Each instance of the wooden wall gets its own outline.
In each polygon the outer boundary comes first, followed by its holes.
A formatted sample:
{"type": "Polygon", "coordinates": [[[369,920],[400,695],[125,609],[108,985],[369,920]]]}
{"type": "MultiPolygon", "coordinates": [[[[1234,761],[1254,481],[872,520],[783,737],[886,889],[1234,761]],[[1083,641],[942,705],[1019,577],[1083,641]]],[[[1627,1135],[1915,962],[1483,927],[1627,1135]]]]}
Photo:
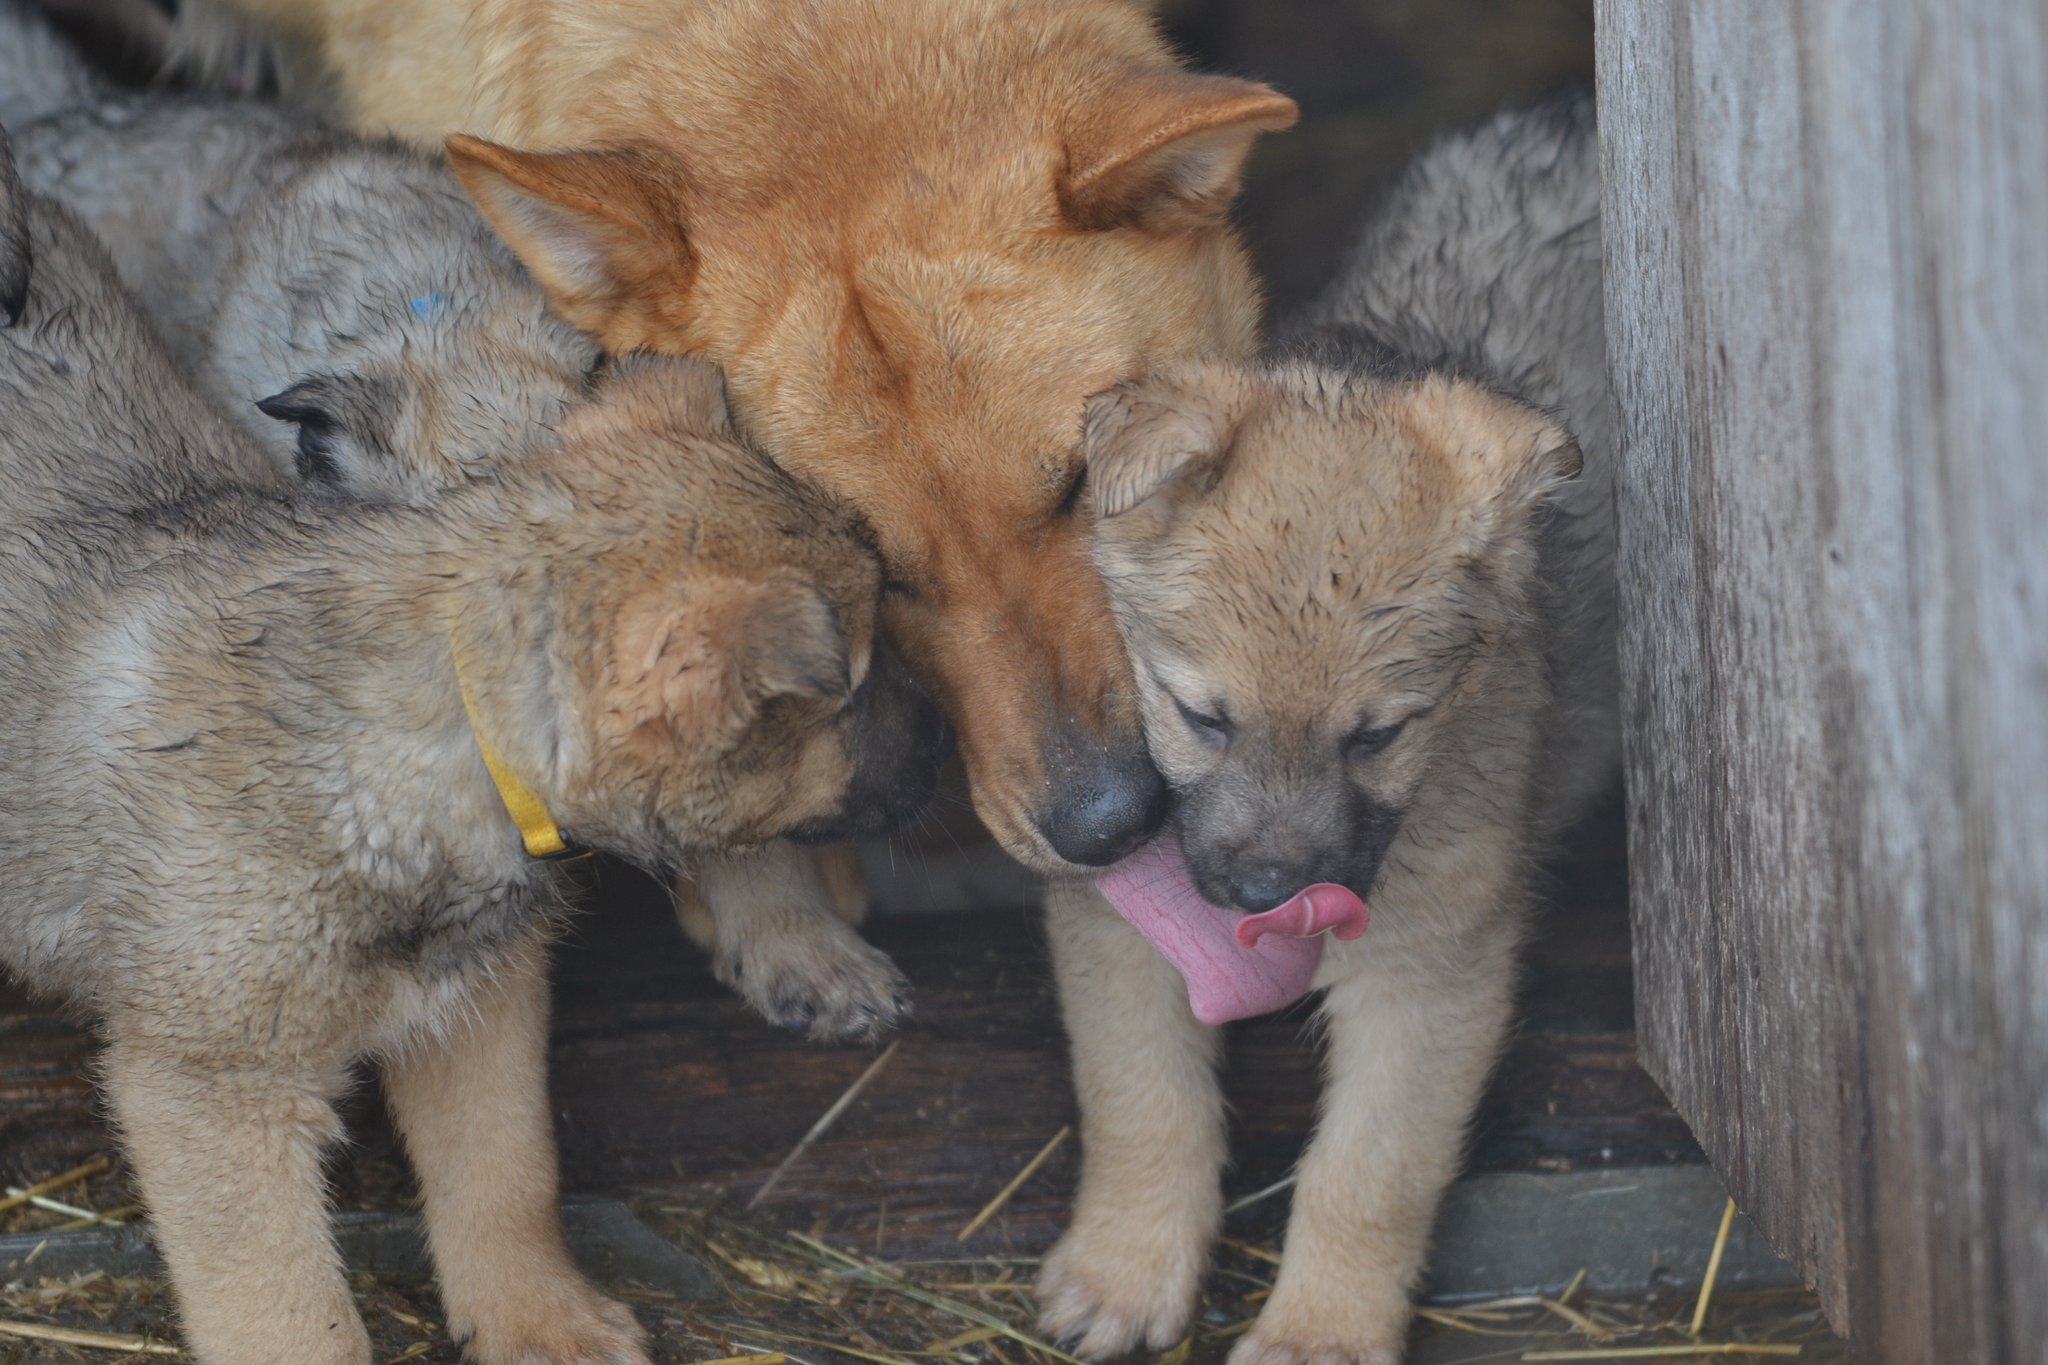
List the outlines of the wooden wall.
{"type": "Polygon", "coordinates": [[[1601,0],[1598,29],[1610,349],[1627,432],[1620,516],[1638,1012],[1645,1056],[1748,1213],[1813,1282],[1867,1364],[2048,1361],[2048,5],[2038,0],[1601,0]]]}

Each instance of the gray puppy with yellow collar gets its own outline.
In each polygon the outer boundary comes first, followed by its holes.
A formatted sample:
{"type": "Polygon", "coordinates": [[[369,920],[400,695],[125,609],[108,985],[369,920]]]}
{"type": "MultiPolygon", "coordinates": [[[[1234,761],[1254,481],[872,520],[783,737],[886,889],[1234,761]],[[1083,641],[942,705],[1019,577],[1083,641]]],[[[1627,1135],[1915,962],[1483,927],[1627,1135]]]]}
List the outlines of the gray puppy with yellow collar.
{"type": "MultiPolygon", "coordinates": [[[[447,490],[553,447],[563,414],[582,397],[600,357],[592,341],[548,312],[542,293],[489,227],[445,167],[398,144],[322,128],[267,104],[215,96],[120,92],[100,82],[24,0],[0,0],[0,105],[12,122],[22,181],[77,212],[109,246],[116,264],[176,362],[276,463],[280,476],[367,501],[428,506],[447,490]]],[[[909,987],[892,962],[854,932],[866,899],[834,897],[810,851],[774,842],[730,856],[704,855],[681,883],[683,927],[712,953],[716,972],[770,1020],[823,1037],[866,1037],[892,1024],[906,1007],[909,987]]]]}

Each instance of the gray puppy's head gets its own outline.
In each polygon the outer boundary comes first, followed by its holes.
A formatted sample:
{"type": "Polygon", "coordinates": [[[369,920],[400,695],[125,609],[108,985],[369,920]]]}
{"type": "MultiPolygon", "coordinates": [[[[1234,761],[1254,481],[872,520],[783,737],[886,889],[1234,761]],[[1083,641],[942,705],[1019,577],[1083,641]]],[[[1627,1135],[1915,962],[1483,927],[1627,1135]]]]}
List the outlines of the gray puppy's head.
{"type": "Polygon", "coordinates": [[[224,272],[206,383],[216,394],[245,396],[244,421],[298,477],[371,501],[424,505],[446,488],[554,444],[556,426],[599,359],[594,343],[548,312],[542,293],[483,221],[447,171],[392,143],[370,143],[326,154],[269,199],[251,205],[238,225],[233,258],[224,272]]]}
{"type": "Polygon", "coordinates": [[[18,177],[11,145],[4,128],[0,128],[0,326],[11,326],[25,308],[32,262],[28,217],[28,196],[18,177]]]}
{"type": "Polygon", "coordinates": [[[1532,513],[1580,465],[1576,444],[1542,413],[1465,381],[1436,376],[1394,384],[1293,362],[1263,370],[1220,364],[1190,366],[1097,396],[1088,407],[1085,439],[1097,526],[1095,555],[1135,665],[1149,746],[1176,797],[1175,820],[1194,881],[1211,903],[1264,912],[1313,882],[1338,882],[1367,897],[1403,818],[1426,781],[1462,781],[1483,766],[1490,724],[1528,724],[1542,697],[1541,665],[1523,641],[1537,559],[1532,513]]]}

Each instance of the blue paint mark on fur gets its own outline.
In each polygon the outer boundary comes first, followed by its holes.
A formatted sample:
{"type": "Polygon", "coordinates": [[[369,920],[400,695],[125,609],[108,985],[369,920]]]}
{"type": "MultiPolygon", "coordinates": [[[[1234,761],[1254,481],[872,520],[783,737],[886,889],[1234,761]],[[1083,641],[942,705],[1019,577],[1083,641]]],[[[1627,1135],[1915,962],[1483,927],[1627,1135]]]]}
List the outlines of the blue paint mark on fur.
{"type": "Polygon", "coordinates": [[[449,297],[445,292],[438,291],[410,300],[410,309],[424,321],[433,322],[445,313],[449,297]]]}

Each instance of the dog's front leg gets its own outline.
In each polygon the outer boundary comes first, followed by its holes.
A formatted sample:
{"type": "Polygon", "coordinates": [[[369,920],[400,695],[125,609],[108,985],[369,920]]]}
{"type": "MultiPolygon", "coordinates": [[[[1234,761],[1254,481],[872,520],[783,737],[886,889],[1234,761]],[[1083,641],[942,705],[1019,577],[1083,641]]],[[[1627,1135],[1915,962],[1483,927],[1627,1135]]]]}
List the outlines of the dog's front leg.
{"type": "Polygon", "coordinates": [[[687,934],[712,950],[714,973],[773,1024],[805,1032],[817,1041],[869,1039],[894,1026],[908,1010],[909,984],[888,956],[868,943],[852,927],[866,907],[851,848],[816,850],[776,840],[748,853],[706,856],[693,882],[678,881],[678,916],[687,934]]]}
{"type": "Polygon", "coordinates": [[[545,953],[532,943],[499,963],[476,983],[445,1037],[424,1037],[383,1065],[386,1095],[422,1185],[427,1228],[452,1335],[468,1342],[465,1360],[491,1365],[646,1365],[645,1335],[628,1309],[601,1296],[574,1265],[564,1243],[558,1207],[557,1169],[546,1087],[548,1000],[545,953]]]}
{"type": "Polygon", "coordinates": [[[1331,945],[1361,965],[1327,991],[1323,1011],[1329,1041],[1322,1120],[1302,1163],[1276,1286],[1254,1329],[1232,1351],[1229,1365],[1395,1365],[1402,1357],[1412,1291],[1418,1282],[1437,1205],[1461,1158],[1463,1133],[1503,1039],[1510,1014],[1515,929],[1504,917],[1463,943],[1383,952],[1370,933],[1355,945],[1331,945]]]}
{"type": "Polygon", "coordinates": [[[155,1222],[156,1239],[176,1289],[186,1341],[203,1365],[366,1365],[371,1350],[331,1239],[320,1164],[322,1149],[340,1134],[331,1100],[344,1082],[341,1066],[301,1071],[196,1061],[156,1029],[116,1016],[108,1020],[109,1045],[102,1065],[106,1090],[155,1222]]]}
{"type": "Polygon", "coordinates": [[[1083,879],[1049,884],[1046,900],[1048,925],[1081,1112],[1083,1168],[1070,1228],[1048,1256],[1035,1288],[1045,1331],[1078,1342],[1078,1353],[1097,1358],[1117,1355],[1141,1343],[1161,1350],[1180,1339],[1192,1318],[1211,1242],[1221,1223],[1220,1175],[1225,1154],[1223,1104],[1216,1073],[1220,1033],[1193,1018],[1183,978],[1083,879]]]}

